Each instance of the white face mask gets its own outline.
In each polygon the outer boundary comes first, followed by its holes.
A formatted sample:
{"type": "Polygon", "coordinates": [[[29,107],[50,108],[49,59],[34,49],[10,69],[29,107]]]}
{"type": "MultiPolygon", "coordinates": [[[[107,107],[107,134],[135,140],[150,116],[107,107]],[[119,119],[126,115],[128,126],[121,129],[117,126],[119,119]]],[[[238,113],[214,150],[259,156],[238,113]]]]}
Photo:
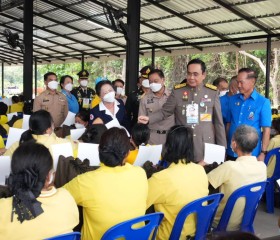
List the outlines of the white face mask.
{"type": "Polygon", "coordinates": [[[82,87],[87,87],[88,83],[88,80],[82,80],[81,79],[80,84],[82,87]]]}
{"type": "Polygon", "coordinates": [[[69,83],[67,84],[66,84],[64,88],[66,89],[64,90],[71,91],[73,88],[73,84],[69,83]]]}
{"type": "Polygon", "coordinates": [[[123,92],[123,88],[121,87],[117,87],[116,90],[116,94],[121,95],[123,92]]]}
{"type": "Polygon", "coordinates": [[[150,88],[149,80],[148,79],[144,79],[142,82],[142,86],[146,88],[150,88]]]}
{"type": "Polygon", "coordinates": [[[58,82],[56,81],[52,81],[48,82],[48,87],[53,90],[56,90],[58,86],[58,82]]]}
{"type": "Polygon", "coordinates": [[[75,123],[76,130],[77,129],[85,128],[85,126],[83,124],[79,123],[75,123]]]}
{"type": "Polygon", "coordinates": [[[161,90],[162,86],[162,84],[160,83],[152,83],[150,84],[150,88],[153,92],[157,92],[161,90]]]}
{"type": "Polygon", "coordinates": [[[222,90],[224,91],[220,91],[219,96],[221,97],[225,95],[227,95],[225,94],[229,91],[227,90],[222,90]]]}
{"type": "Polygon", "coordinates": [[[111,103],[115,101],[115,92],[113,91],[111,92],[110,92],[104,95],[103,100],[103,101],[111,103]]]}

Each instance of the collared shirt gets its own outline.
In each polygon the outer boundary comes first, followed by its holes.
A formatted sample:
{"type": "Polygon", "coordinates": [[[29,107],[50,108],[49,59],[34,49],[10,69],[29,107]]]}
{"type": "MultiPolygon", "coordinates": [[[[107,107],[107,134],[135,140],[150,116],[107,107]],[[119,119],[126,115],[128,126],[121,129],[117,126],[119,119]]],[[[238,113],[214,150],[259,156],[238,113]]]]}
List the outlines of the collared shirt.
{"type": "Polygon", "coordinates": [[[76,98],[78,102],[81,111],[82,109],[86,110],[90,109],[91,103],[94,99],[96,95],[95,91],[92,88],[88,87],[84,88],[80,86],[78,87],[74,87],[72,91],[71,92],[76,98]]]}
{"type": "Polygon", "coordinates": [[[60,127],[61,125],[64,121],[68,113],[68,106],[66,97],[61,93],[57,91],[53,94],[48,90],[43,91],[40,95],[35,97],[33,105],[33,112],[40,110],[44,110],[48,111],[51,115],[53,119],[54,125],[56,127],[60,127]]]}
{"type": "MultiPolygon", "coordinates": [[[[221,201],[218,208],[213,224],[216,227],[219,222],[221,216],[225,206],[229,197],[234,191],[243,186],[254,183],[266,180],[266,166],[263,161],[259,161],[253,156],[244,156],[236,158],[236,161],[227,161],[215,169],[208,173],[208,179],[210,183],[215,189],[219,187],[219,191],[224,194],[224,196],[221,201]]],[[[244,199],[239,199],[236,204],[234,208],[228,225],[227,230],[232,231],[238,230],[241,222],[244,210],[244,199]]]]}
{"type": "MultiPolygon", "coordinates": [[[[170,92],[165,86],[165,89],[163,95],[159,97],[157,96],[151,91],[144,95],[140,101],[139,112],[138,116],[147,116],[151,117],[153,115],[160,114],[160,110],[161,110],[163,105],[167,100],[170,94],[170,92]]],[[[175,125],[175,119],[174,114],[173,114],[164,119],[148,125],[151,130],[150,138],[149,140],[149,144],[164,144],[166,140],[166,134],[158,134],[157,131],[165,131],[167,132],[171,127],[175,125]]]]}
{"type": "MultiPolygon", "coordinates": [[[[275,167],[276,161],[276,157],[275,155],[271,157],[267,165],[267,177],[269,178],[273,175],[275,167]]],[[[271,139],[267,148],[267,151],[269,151],[275,148],[280,147],[280,135],[277,135],[275,136],[271,139]]]]}
{"type": "Polygon", "coordinates": [[[254,90],[249,98],[245,99],[243,95],[239,93],[231,97],[229,103],[229,109],[226,120],[230,125],[228,140],[227,154],[231,156],[238,157],[232,150],[230,146],[232,137],[236,129],[239,125],[244,124],[254,127],[258,131],[259,139],[257,147],[253,150],[252,155],[257,157],[260,153],[261,149],[262,134],[261,131],[261,127],[271,127],[271,120],[272,118],[271,113],[271,109],[269,100],[262,96],[254,89],[254,90]]]}
{"type": "Polygon", "coordinates": [[[226,117],[228,112],[229,106],[229,100],[231,96],[228,95],[228,91],[225,96],[220,97],[221,108],[223,120],[223,122],[226,128],[226,117]]]}
{"type": "Polygon", "coordinates": [[[68,92],[63,89],[62,90],[61,92],[66,96],[68,104],[69,111],[74,113],[78,113],[79,111],[79,105],[77,100],[75,96],[72,94],[68,92]]]}
{"type": "Polygon", "coordinates": [[[117,107],[121,104],[116,100],[114,102],[114,115],[111,113],[112,112],[108,110],[102,101],[100,102],[99,106],[99,110],[101,111],[105,111],[105,114],[109,115],[113,118],[116,118],[116,116],[119,110],[119,107],[117,107]]]}

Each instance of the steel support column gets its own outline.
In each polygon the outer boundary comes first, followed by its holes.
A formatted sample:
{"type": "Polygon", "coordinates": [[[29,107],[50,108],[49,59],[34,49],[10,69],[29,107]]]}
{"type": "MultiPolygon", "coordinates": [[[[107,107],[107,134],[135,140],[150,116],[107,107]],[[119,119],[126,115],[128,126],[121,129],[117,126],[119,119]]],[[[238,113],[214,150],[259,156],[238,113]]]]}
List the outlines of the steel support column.
{"type": "Polygon", "coordinates": [[[81,63],[81,70],[84,70],[84,54],[82,54],[81,63]]]}
{"type": "Polygon", "coordinates": [[[32,99],[33,77],[33,1],[28,0],[24,0],[23,25],[24,44],[25,48],[24,56],[23,77],[23,93],[25,97],[26,101],[32,99]]]}
{"type": "Polygon", "coordinates": [[[35,63],[34,70],[34,79],[35,85],[34,83],[35,91],[35,96],[37,96],[37,76],[38,78],[37,69],[37,57],[35,57],[34,62],[35,63]]]}
{"type": "Polygon", "coordinates": [[[151,65],[154,69],[155,67],[155,48],[152,48],[151,61],[151,65]]]}
{"type": "Polygon", "coordinates": [[[139,68],[139,42],[140,36],[139,38],[140,32],[140,16],[141,0],[127,0],[127,15],[128,33],[127,37],[128,37],[127,43],[126,62],[126,93],[128,93],[134,90],[136,90],[137,86],[137,81],[139,73],[138,74],[139,68]]]}
{"type": "Polygon", "coordinates": [[[267,41],[266,58],[266,75],[265,92],[265,97],[268,98],[269,98],[269,92],[270,76],[270,70],[271,54],[271,37],[267,37],[267,41]]]}
{"type": "Polygon", "coordinates": [[[2,75],[1,79],[2,83],[2,98],[4,95],[4,63],[2,60],[2,70],[1,68],[2,72],[1,70],[2,75]]]}

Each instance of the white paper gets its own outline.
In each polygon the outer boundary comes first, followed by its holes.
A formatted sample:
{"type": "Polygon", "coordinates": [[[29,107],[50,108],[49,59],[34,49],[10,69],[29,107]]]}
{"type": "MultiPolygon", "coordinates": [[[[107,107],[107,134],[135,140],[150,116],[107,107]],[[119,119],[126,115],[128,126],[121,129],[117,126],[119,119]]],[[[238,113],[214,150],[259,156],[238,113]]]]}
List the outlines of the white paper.
{"type": "Polygon", "coordinates": [[[108,128],[107,129],[113,128],[111,127],[116,127],[124,129],[126,132],[128,137],[130,137],[130,135],[126,128],[120,125],[119,121],[115,118],[106,124],[104,125],[108,128]]]}
{"type": "Polygon", "coordinates": [[[98,151],[99,144],[85,143],[79,143],[78,148],[78,158],[83,161],[83,160],[87,158],[90,162],[90,166],[99,166],[100,164],[99,153],[99,149],[98,151]]]}
{"type": "Polygon", "coordinates": [[[6,177],[8,177],[11,171],[11,158],[8,156],[0,156],[0,185],[5,185],[5,181],[6,177]]]}
{"type": "Polygon", "coordinates": [[[17,116],[17,112],[12,112],[14,113],[8,113],[7,116],[9,122],[11,120],[13,116],[17,116]]]}
{"type": "Polygon", "coordinates": [[[74,141],[78,140],[82,135],[84,133],[86,129],[87,128],[82,128],[78,129],[71,129],[70,131],[71,139],[74,141]]]}
{"type": "Polygon", "coordinates": [[[21,129],[10,127],[9,130],[8,136],[5,148],[7,149],[14,143],[20,140],[22,133],[26,131],[26,129],[21,129]]]}
{"type": "Polygon", "coordinates": [[[277,182],[277,183],[280,188],[280,179],[279,179],[275,181],[277,182]]]}
{"type": "Polygon", "coordinates": [[[24,113],[23,118],[22,129],[28,130],[29,128],[29,123],[30,115],[25,115],[24,113]]]}
{"type": "Polygon", "coordinates": [[[61,126],[65,125],[70,126],[74,124],[75,124],[75,116],[76,114],[72,112],[69,111],[66,118],[62,124],[61,126]]]}
{"type": "Polygon", "coordinates": [[[139,146],[139,149],[138,154],[134,163],[135,166],[141,166],[141,168],[146,161],[151,161],[153,164],[154,165],[158,164],[159,160],[161,159],[162,145],[150,145],[148,146],[139,146]]]}
{"type": "Polygon", "coordinates": [[[65,157],[73,156],[73,151],[72,146],[70,142],[66,143],[64,143],[51,145],[53,160],[53,165],[56,172],[59,156],[61,155],[65,157]]]}
{"type": "Polygon", "coordinates": [[[223,146],[218,145],[214,144],[205,143],[204,161],[204,162],[208,164],[213,164],[211,163],[217,162],[219,164],[223,162],[224,162],[225,154],[225,147],[223,146]]]}

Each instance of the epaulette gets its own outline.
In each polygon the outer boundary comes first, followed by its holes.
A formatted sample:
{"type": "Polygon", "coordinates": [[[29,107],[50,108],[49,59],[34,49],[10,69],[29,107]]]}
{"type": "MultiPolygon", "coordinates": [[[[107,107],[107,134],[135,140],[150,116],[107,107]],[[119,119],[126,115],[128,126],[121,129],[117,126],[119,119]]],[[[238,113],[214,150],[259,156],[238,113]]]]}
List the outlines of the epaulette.
{"type": "Polygon", "coordinates": [[[180,83],[182,84],[178,84],[174,86],[174,89],[179,89],[184,87],[188,84],[184,83],[180,83]]]}
{"type": "Polygon", "coordinates": [[[207,83],[206,82],[205,87],[206,87],[213,90],[217,91],[217,87],[211,84],[207,83]]]}

